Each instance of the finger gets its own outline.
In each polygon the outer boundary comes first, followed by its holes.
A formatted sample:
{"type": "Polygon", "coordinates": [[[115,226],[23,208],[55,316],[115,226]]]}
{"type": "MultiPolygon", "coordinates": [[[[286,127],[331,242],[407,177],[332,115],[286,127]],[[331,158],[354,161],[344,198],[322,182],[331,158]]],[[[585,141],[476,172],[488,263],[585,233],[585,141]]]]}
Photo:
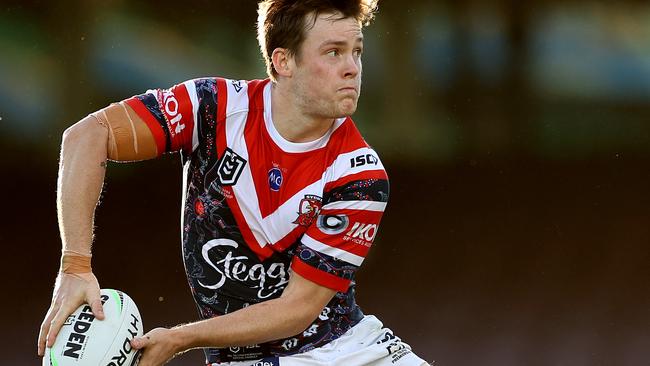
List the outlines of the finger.
{"type": "Polygon", "coordinates": [[[151,342],[150,336],[146,335],[141,337],[136,337],[131,340],[131,344],[133,348],[139,350],[146,347],[150,344],[150,340],[151,342]]]}
{"type": "Polygon", "coordinates": [[[100,293],[97,289],[97,291],[92,290],[90,295],[88,296],[87,303],[90,304],[93,314],[100,320],[104,320],[105,317],[102,304],[101,302],[100,293]]]}
{"type": "Polygon", "coordinates": [[[46,317],[41,325],[38,337],[37,350],[37,352],[39,356],[43,356],[44,354],[45,348],[46,336],[49,331],[50,325],[50,321],[49,317],[46,317]]]}
{"type": "Polygon", "coordinates": [[[38,350],[38,355],[43,356],[45,351],[46,341],[46,337],[49,331],[52,319],[57,310],[58,305],[56,309],[54,304],[48,310],[44,319],[41,325],[38,338],[38,342],[37,346],[38,350]]]}
{"type": "Polygon", "coordinates": [[[50,323],[50,328],[46,340],[46,347],[52,347],[61,328],[67,319],[70,314],[74,311],[74,308],[70,308],[69,306],[62,306],[58,311],[50,323]]]}

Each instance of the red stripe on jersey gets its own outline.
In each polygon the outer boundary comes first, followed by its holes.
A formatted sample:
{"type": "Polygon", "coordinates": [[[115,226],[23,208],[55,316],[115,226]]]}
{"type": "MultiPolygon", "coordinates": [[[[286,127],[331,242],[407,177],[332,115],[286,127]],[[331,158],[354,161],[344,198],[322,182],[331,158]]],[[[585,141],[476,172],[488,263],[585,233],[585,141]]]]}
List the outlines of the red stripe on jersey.
{"type": "Polygon", "coordinates": [[[247,82],[247,89],[249,100],[249,110],[264,110],[264,102],[263,93],[265,85],[270,82],[270,79],[265,79],[263,80],[252,80],[247,82]]]}
{"type": "MultiPolygon", "coordinates": [[[[365,258],[367,255],[372,245],[372,241],[367,241],[362,237],[352,238],[352,235],[359,229],[356,227],[354,228],[350,227],[351,234],[344,233],[334,237],[321,233],[317,234],[317,232],[305,233],[315,240],[325,245],[348,252],[349,253],[365,258]]],[[[379,226],[375,224],[365,224],[371,226],[373,239],[379,226]]]]}
{"type": "Polygon", "coordinates": [[[216,128],[216,143],[218,155],[222,156],[227,146],[226,137],[226,125],[225,127],[226,119],[227,93],[227,87],[224,79],[219,78],[216,79],[217,83],[217,105],[216,128]]]}
{"type": "MultiPolygon", "coordinates": [[[[265,123],[256,117],[254,122],[247,125],[245,133],[251,163],[250,167],[256,191],[262,193],[258,195],[260,212],[263,218],[267,217],[294,195],[309,185],[321,179],[323,170],[326,166],[324,160],[325,154],[322,149],[301,153],[289,153],[281,152],[273,143],[255,143],[254,141],[270,141],[264,126],[253,126],[258,123],[265,123]],[[272,190],[269,183],[269,174],[273,168],[279,169],[282,176],[282,183],[277,191],[272,190]]],[[[250,112],[249,118],[257,114],[262,115],[262,112],[250,112]]]]}
{"type": "Polygon", "coordinates": [[[328,158],[328,166],[332,164],[339,154],[350,152],[368,146],[364,139],[356,128],[350,117],[347,117],[335,132],[331,135],[328,145],[339,153],[328,158]]]}
{"type": "Polygon", "coordinates": [[[157,152],[159,157],[166,152],[166,137],[163,128],[158,121],[149,111],[145,105],[136,97],[133,97],[126,100],[125,101],[147,125],[153,136],[157,147],[157,152]]]}
{"type": "Polygon", "coordinates": [[[374,179],[381,179],[385,180],[388,179],[385,169],[379,169],[377,170],[371,170],[363,171],[358,173],[352,174],[339,178],[338,180],[326,183],[324,187],[324,192],[328,192],[334,188],[344,185],[353,181],[361,180],[374,179]]]}
{"type": "Polygon", "coordinates": [[[158,99],[167,122],[171,141],[171,151],[178,151],[182,149],[189,153],[192,151],[192,134],[194,126],[194,115],[193,106],[187,89],[184,84],[179,84],[168,90],[160,90],[158,99]]]}
{"type": "MultiPolygon", "coordinates": [[[[257,241],[246,221],[239,205],[230,186],[222,186],[227,202],[243,238],[248,245],[258,256],[262,261],[272,255],[273,251],[270,246],[261,247],[257,241]]],[[[227,94],[227,87],[225,79],[217,78],[217,128],[216,138],[217,150],[220,157],[223,155],[227,146],[226,131],[226,118],[227,94]]]]}
{"type": "Polygon", "coordinates": [[[347,280],[326,272],[317,269],[305,263],[297,256],[295,256],[291,265],[291,269],[303,277],[315,283],[339,292],[347,292],[349,286],[352,280],[347,280]]]}
{"type": "Polygon", "coordinates": [[[271,148],[271,145],[265,142],[271,139],[261,132],[266,129],[265,125],[264,106],[264,99],[263,86],[267,84],[268,80],[263,81],[257,80],[248,82],[248,90],[249,109],[244,132],[244,136],[249,156],[248,163],[253,179],[253,183],[257,194],[259,207],[262,218],[267,217],[271,212],[271,207],[279,207],[280,193],[270,189],[268,178],[269,171],[275,166],[284,171],[283,175],[285,183],[287,180],[287,173],[289,164],[285,163],[283,157],[271,148]]]}
{"type": "MultiPolygon", "coordinates": [[[[225,122],[226,117],[227,99],[227,90],[226,81],[221,78],[216,78],[217,88],[217,122],[225,122]]],[[[221,125],[222,128],[218,130],[217,140],[222,139],[224,144],[222,145],[225,150],[225,125],[221,125]]]]}

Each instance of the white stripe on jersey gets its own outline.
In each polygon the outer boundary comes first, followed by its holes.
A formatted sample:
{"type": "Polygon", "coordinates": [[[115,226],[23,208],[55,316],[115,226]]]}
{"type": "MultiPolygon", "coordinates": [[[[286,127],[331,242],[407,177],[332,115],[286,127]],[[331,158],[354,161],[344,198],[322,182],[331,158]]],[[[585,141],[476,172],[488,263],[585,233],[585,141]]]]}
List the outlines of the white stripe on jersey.
{"type": "Polygon", "coordinates": [[[332,209],[340,209],[361,210],[381,212],[385,211],[387,204],[386,202],[370,201],[358,201],[336,201],[323,206],[321,210],[332,209]]]}
{"type": "Polygon", "coordinates": [[[291,231],[299,225],[294,223],[293,220],[287,218],[293,218],[297,217],[296,213],[299,207],[301,200],[307,195],[319,191],[320,187],[320,182],[316,181],[299,191],[281,205],[273,212],[263,219],[266,230],[266,233],[270,243],[275,243],[279,241],[291,231]]]}
{"type": "Polygon", "coordinates": [[[366,171],[375,170],[384,170],[384,167],[376,152],[372,149],[368,147],[363,147],[347,153],[340,154],[332,164],[328,167],[323,175],[324,183],[327,183],[335,181],[346,176],[366,171]],[[351,164],[351,159],[354,159],[359,156],[366,156],[371,155],[376,158],[376,162],[363,164],[352,167],[351,164]]]}
{"type": "Polygon", "coordinates": [[[189,96],[192,106],[193,129],[192,134],[192,152],[197,148],[199,144],[198,137],[198,129],[199,127],[197,115],[198,107],[198,97],[196,93],[196,85],[194,80],[190,80],[183,83],[189,96]]]}
{"type": "MultiPolygon", "coordinates": [[[[247,117],[247,113],[236,113],[239,112],[246,112],[249,107],[247,86],[247,82],[239,82],[238,87],[239,93],[231,80],[226,80],[227,92],[227,99],[225,128],[226,134],[226,145],[248,162],[250,160],[244,135],[244,129],[247,117]]],[[[265,232],[261,225],[261,215],[259,212],[259,204],[253,179],[249,162],[243,168],[237,184],[232,186],[233,192],[246,222],[259,245],[263,247],[269,242],[264,234],[265,232]]]]}
{"type": "Polygon", "coordinates": [[[248,87],[248,83],[243,80],[230,80],[226,79],[225,81],[227,89],[227,96],[226,117],[230,116],[231,114],[243,111],[247,111],[249,108],[248,87]]]}
{"type": "Polygon", "coordinates": [[[302,243],[308,247],[322,253],[357,266],[359,266],[363,263],[364,259],[363,257],[348,252],[325,244],[312,238],[308,235],[304,234],[301,240],[302,243]]]}

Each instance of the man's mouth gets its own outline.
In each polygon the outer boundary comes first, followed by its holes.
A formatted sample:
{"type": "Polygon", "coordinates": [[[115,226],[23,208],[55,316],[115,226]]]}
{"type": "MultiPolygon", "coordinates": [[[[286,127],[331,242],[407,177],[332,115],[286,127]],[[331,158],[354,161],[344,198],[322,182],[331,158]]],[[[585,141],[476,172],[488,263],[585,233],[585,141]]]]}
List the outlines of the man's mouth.
{"type": "Polygon", "coordinates": [[[357,93],[357,88],[355,87],[344,87],[337,90],[340,91],[345,92],[349,92],[351,91],[357,93]]]}

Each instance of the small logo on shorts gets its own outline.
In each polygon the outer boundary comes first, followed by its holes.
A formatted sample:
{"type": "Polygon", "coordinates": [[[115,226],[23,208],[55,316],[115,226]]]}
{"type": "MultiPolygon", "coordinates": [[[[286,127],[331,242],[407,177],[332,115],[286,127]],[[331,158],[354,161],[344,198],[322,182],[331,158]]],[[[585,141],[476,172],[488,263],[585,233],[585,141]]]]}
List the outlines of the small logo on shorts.
{"type": "Polygon", "coordinates": [[[283,178],[281,170],[277,167],[274,167],[268,171],[268,178],[270,189],[273,191],[279,191],[283,181],[283,178]]]}
{"type": "Polygon", "coordinates": [[[279,366],[279,361],[277,357],[267,357],[251,365],[252,366],[279,366]]]}

